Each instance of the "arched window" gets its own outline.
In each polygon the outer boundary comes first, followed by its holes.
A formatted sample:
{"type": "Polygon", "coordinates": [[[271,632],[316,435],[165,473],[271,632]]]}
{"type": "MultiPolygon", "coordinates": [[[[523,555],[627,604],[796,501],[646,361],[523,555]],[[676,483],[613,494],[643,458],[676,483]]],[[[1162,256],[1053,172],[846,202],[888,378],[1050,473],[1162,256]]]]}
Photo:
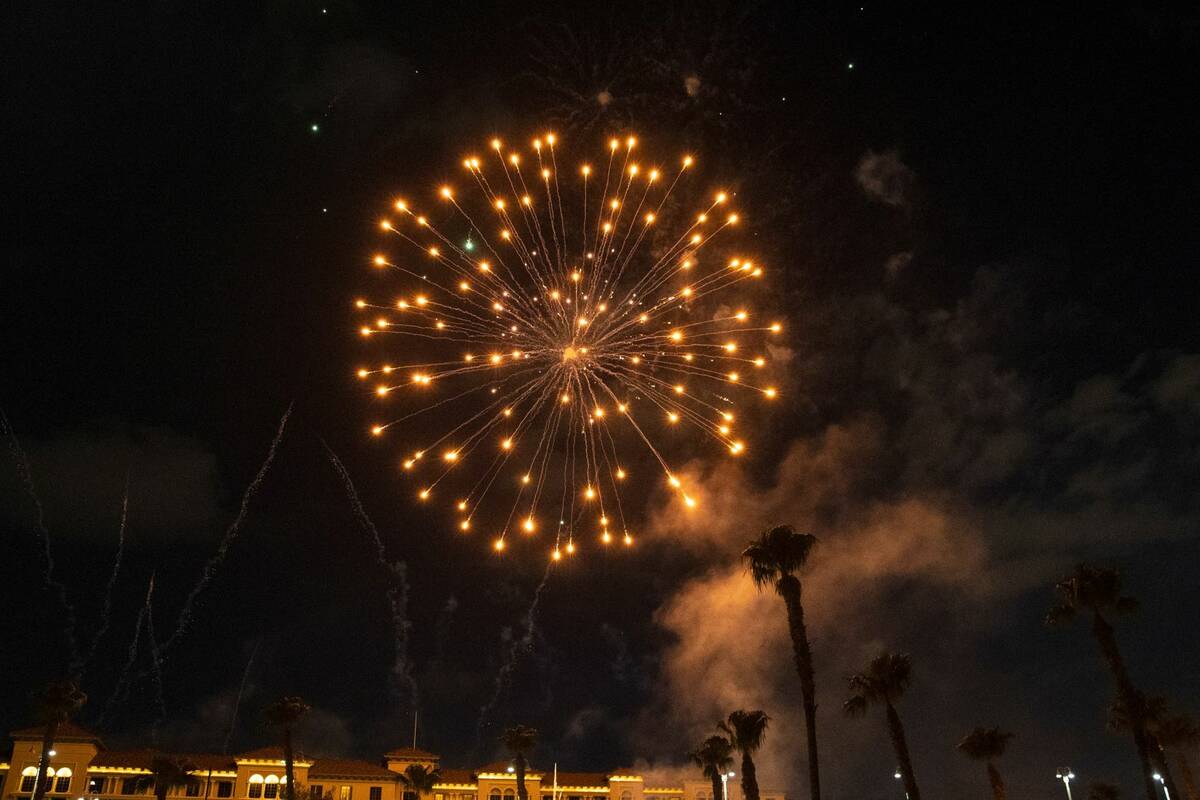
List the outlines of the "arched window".
{"type": "Polygon", "coordinates": [[[20,787],[20,792],[33,792],[37,780],[38,770],[36,766],[29,766],[23,769],[20,787]]]}
{"type": "Polygon", "coordinates": [[[510,788],[506,788],[504,791],[504,798],[512,798],[515,794],[514,789],[510,788]]]}
{"type": "Polygon", "coordinates": [[[621,797],[620,795],[621,800],[632,800],[632,793],[627,790],[622,792],[621,797]]]}
{"type": "MultiPolygon", "coordinates": [[[[63,767],[54,772],[55,778],[52,790],[56,793],[69,793],[73,771],[68,767],[63,767]]],[[[48,789],[51,787],[48,782],[48,789]]]]}
{"type": "Polygon", "coordinates": [[[264,800],[274,800],[278,797],[280,780],[276,774],[266,775],[263,794],[264,800]]]}
{"type": "Polygon", "coordinates": [[[498,788],[494,788],[490,790],[489,795],[490,800],[497,800],[501,797],[501,793],[498,788]]]}
{"type": "Polygon", "coordinates": [[[259,774],[254,774],[249,777],[248,792],[248,797],[253,798],[262,798],[264,781],[263,776],[259,774]]]}

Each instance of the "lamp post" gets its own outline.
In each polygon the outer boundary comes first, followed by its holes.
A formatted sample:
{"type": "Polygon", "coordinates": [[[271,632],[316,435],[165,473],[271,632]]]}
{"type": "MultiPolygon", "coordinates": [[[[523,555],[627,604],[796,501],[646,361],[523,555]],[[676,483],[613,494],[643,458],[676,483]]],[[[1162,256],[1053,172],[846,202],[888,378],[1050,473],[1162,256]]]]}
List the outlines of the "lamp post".
{"type": "Polygon", "coordinates": [[[1162,775],[1158,773],[1154,773],[1152,776],[1154,780],[1158,782],[1162,785],[1164,792],[1166,800],[1172,800],[1168,789],[1165,783],[1165,781],[1162,775]]]}
{"type": "Polygon", "coordinates": [[[728,791],[727,787],[728,779],[735,776],[736,772],[730,771],[729,772],[721,774],[723,800],[728,800],[728,791]]]}
{"type": "MultiPolygon", "coordinates": [[[[902,780],[903,776],[897,767],[893,777],[898,781],[902,780]]],[[[906,788],[904,791],[905,799],[909,800],[909,796],[906,788]]]]}
{"type": "Polygon", "coordinates": [[[1067,800],[1072,800],[1070,785],[1070,781],[1075,778],[1073,771],[1068,767],[1060,767],[1056,773],[1056,778],[1062,781],[1066,790],[1067,800]]]}

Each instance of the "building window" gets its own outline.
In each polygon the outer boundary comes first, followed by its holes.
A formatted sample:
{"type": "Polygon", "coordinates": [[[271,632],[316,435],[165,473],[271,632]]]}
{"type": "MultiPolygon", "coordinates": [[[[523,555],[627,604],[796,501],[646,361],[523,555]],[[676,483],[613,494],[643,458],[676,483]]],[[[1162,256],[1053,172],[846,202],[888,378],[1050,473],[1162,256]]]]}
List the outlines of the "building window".
{"type": "Polygon", "coordinates": [[[263,786],[264,780],[262,776],[258,774],[254,774],[250,776],[248,786],[248,798],[261,798],[263,795],[263,786]]]}
{"type": "Polygon", "coordinates": [[[229,781],[221,781],[217,783],[217,798],[230,798],[233,794],[233,782],[229,781]]]}
{"type": "Polygon", "coordinates": [[[309,790],[310,797],[314,800],[318,800],[323,797],[324,794],[322,785],[318,784],[310,785],[309,790]]]}
{"type": "Polygon", "coordinates": [[[621,800],[632,800],[632,793],[627,790],[621,793],[621,800]]]}
{"type": "Polygon", "coordinates": [[[194,780],[185,785],[185,796],[190,797],[196,797],[200,796],[201,784],[201,780],[194,780]]]}
{"type": "MultiPolygon", "coordinates": [[[[513,789],[509,788],[504,790],[504,794],[505,798],[510,798],[514,797],[515,793],[513,789]]],[[[578,798],[572,798],[572,800],[578,800],[578,798]]]]}
{"type": "Polygon", "coordinates": [[[72,773],[71,769],[65,767],[56,771],[55,776],[56,776],[53,788],[54,793],[65,793],[69,792],[71,783],[72,773]]]}
{"type": "Polygon", "coordinates": [[[352,791],[352,787],[348,785],[341,785],[339,788],[339,800],[351,800],[352,791]]]}
{"type": "Polygon", "coordinates": [[[371,786],[369,789],[369,800],[382,800],[382,786],[371,786]]]}
{"type": "Polygon", "coordinates": [[[123,795],[132,795],[136,793],[137,785],[137,778],[123,778],[121,781],[120,793],[123,795]]]}
{"type": "Polygon", "coordinates": [[[20,786],[20,792],[32,792],[37,781],[38,767],[30,766],[23,769],[20,786]]]}

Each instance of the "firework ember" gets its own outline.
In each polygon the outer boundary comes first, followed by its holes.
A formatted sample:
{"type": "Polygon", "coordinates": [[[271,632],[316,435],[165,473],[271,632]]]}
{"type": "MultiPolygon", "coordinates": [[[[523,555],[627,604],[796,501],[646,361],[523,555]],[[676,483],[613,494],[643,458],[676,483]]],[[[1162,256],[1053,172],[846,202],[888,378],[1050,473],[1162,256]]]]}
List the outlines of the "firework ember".
{"type": "Polygon", "coordinates": [[[736,290],[764,274],[753,258],[724,246],[739,223],[726,192],[713,189],[686,211],[692,156],[680,156],[669,169],[637,156],[636,138],[612,139],[597,160],[560,172],[556,136],[547,134],[518,150],[493,139],[486,154],[463,159],[464,186],[441,186],[427,205],[399,198],[378,227],[390,240],[371,261],[399,278],[397,297],[356,300],[360,335],[380,344],[380,360],[356,372],[384,408],[399,408],[370,427],[374,436],[398,434],[405,439],[399,467],[416,481],[412,492],[421,501],[450,498],[460,532],[487,531],[495,551],[503,551],[511,539],[553,530],[550,558],[570,557],[585,541],[633,543],[621,501],[622,485],[639,478],[623,454],[635,446],[649,453],[666,486],[690,509],[697,504],[668,462],[669,440],[688,430],[699,434],[733,457],[746,452],[734,406],[739,397],[772,401],[778,393],[767,378],[766,340],[782,327],[739,303],[736,290]]]}

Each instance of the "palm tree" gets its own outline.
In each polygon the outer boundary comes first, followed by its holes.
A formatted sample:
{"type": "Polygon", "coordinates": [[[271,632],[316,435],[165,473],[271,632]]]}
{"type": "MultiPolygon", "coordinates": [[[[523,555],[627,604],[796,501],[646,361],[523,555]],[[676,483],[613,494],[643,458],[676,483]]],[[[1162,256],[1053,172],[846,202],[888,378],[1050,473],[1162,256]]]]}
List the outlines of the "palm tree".
{"type": "Polygon", "coordinates": [[[700,768],[704,776],[710,779],[712,790],[712,800],[725,800],[722,796],[723,779],[732,763],[733,744],[723,736],[714,735],[705,739],[697,749],[689,753],[689,757],[696,766],[700,768]]]}
{"type": "Polygon", "coordinates": [[[761,745],[770,720],[769,716],[762,710],[735,710],[729,714],[727,720],[718,723],[718,727],[727,737],[733,748],[741,753],[741,783],[745,800],[759,800],[759,790],[756,774],[756,770],[752,755],[761,745]]]}
{"type": "Polygon", "coordinates": [[[889,734],[899,763],[898,768],[909,800],[920,800],[919,790],[916,781],[902,723],[894,705],[910,684],[911,662],[909,655],[885,652],[873,659],[865,672],[851,676],[848,680],[850,695],[842,707],[848,716],[863,716],[871,705],[884,705],[889,734]]]}
{"type": "Polygon", "coordinates": [[[517,725],[506,730],[501,737],[501,744],[511,753],[513,757],[517,783],[517,793],[519,800],[529,800],[525,782],[525,777],[527,765],[526,755],[536,746],[538,733],[534,728],[521,725],[517,725]]]}
{"type": "Polygon", "coordinates": [[[421,800],[433,791],[434,787],[441,779],[441,775],[436,767],[428,767],[422,764],[410,764],[399,776],[400,783],[409,791],[415,793],[416,797],[421,800]]]}
{"type": "Polygon", "coordinates": [[[1109,707],[1108,726],[1111,730],[1119,732],[1132,731],[1138,724],[1144,729],[1150,762],[1161,777],[1168,794],[1178,796],[1166,755],[1158,736],[1159,725],[1168,715],[1166,698],[1158,695],[1146,695],[1137,691],[1132,697],[1124,698],[1118,697],[1109,707]]]}
{"type": "Polygon", "coordinates": [[[282,746],[285,764],[285,785],[284,790],[286,800],[296,800],[295,795],[293,737],[293,728],[312,709],[299,696],[284,696],[264,709],[264,716],[269,724],[280,729],[282,734],[282,746]]]}
{"type": "Polygon", "coordinates": [[[1005,785],[993,761],[1003,755],[1013,734],[1001,731],[998,727],[989,728],[977,727],[957,745],[957,749],[970,758],[985,762],[990,782],[995,800],[1005,800],[1006,794],[1005,785]]]}
{"type": "Polygon", "coordinates": [[[1200,794],[1187,755],[1187,750],[1194,750],[1200,742],[1200,729],[1192,718],[1186,715],[1176,715],[1159,720],[1154,732],[1159,744],[1166,750],[1174,753],[1176,761],[1181,773],[1189,800],[1200,800],[1200,794]]]}
{"type": "Polygon", "coordinates": [[[157,800],[166,800],[168,793],[176,788],[198,784],[200,779],[190,773],[196,768],[184,758],[173,756],[156,754],[151,757],[150,773],[136,778],[136,791],[141,792],[151,789],[157,800]]]}
{"type": "Polygon", "coordinates": [[[820,785],[816,722],[815,684],[812,653],[806,630],[802,600],[802,585],[797,573],[803,568],[816,541],[814,536],[797,532],[791,526],[784,525],[771,528],[749,543],[741,555],[748,564],[753,579],[759,590],[771,583],[785,603],[796,668],[799,674],[806,730],[810,791],[810,800],[820,800],[820,785]]]}
{"type": "Polygon", "coordinates": [[[1088,800],[1119,800],[1120,794],[1118,787],[1112,784],[1104,783],[1094,783],[1090,785],[1088,793],[1088,800]]]}
{"type": "MultiPolygon", "coordinates": [[[[1046,624],[1053,625],[1064,623],[1081,614],[1091,614],[1092,631],[1116,683],[1118,699],[1132,704],[1137,693],[1116,641],[1114,630],[1105,615],[1122,615],[1136,611],[1137,601],[1121,594],[1121,581],[1119,573],[1114,569],[1079,565],[1074,572],[1058,582],[1055,587],[1059,602],[1046,615],[1046,624]]],[[[1153,783],[1150,750],[1143,721],[1133,720],[1132,734],[1141,764],[1147,800],[1155,800],[1156,795],[1153,783]]]]}
{"type": "Polygon", "coordinates": [[[87,697],[73,681],[56,681],[49,684],[42,690],[33,694],[33,702],[35,715],[39,722],[45,726],[36,780],[32,800],[42,800],[49,789],[47,775],[50,764],[51,753],[60,725],[65,722],[86,703],[87,697]]]}

